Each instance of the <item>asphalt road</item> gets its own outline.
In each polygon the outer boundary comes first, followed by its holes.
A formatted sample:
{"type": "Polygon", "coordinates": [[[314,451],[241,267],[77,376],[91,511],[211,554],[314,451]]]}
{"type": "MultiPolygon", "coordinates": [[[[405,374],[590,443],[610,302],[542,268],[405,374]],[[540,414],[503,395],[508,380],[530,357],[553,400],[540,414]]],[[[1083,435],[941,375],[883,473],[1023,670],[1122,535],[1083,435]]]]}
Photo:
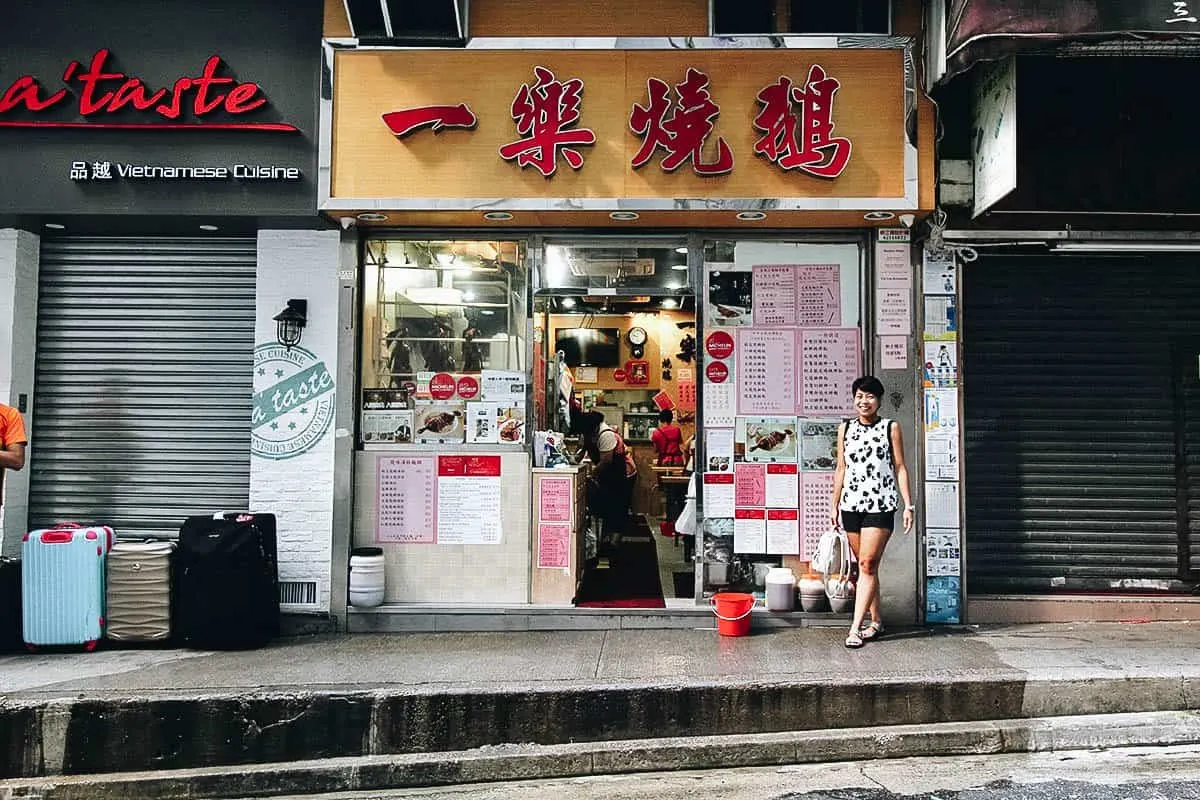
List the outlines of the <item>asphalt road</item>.
{"type": "Polygon", "coordinates": [[[941,758],[922,758],[697,772],[651,773],[375,792],[294,796],[285,800],[396,800],[403,798],[426,800],[733,800],[1200,800],[1200,746],[1171,747],[941,758]]]}

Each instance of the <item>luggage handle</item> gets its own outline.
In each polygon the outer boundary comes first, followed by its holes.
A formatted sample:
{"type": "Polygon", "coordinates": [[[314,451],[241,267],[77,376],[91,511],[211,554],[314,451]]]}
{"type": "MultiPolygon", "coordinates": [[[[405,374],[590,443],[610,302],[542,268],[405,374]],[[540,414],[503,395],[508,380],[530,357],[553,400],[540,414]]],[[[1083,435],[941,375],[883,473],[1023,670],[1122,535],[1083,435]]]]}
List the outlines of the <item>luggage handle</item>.
{"type": "Polygon", "coordinates": [[[218,511],[213,514],[213,520],[224,520],[231,517],[238,522],[248,521],[253,518],[253,512],[248,511],[218,511]]]}

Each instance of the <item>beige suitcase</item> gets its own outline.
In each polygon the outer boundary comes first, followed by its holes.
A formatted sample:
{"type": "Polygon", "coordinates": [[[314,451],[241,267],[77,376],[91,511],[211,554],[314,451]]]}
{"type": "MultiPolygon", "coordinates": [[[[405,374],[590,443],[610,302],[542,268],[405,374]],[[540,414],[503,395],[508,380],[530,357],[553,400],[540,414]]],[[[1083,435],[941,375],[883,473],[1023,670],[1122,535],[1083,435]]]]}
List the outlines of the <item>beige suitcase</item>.
{"type": "Polygon", "coordinates": [[[111,640],[125,642],[162,642],[171,637],[171,562],[175,546],[173,542],[117,542],[109,553],[107,560],[106,609],[106,637],[111,640]]]}

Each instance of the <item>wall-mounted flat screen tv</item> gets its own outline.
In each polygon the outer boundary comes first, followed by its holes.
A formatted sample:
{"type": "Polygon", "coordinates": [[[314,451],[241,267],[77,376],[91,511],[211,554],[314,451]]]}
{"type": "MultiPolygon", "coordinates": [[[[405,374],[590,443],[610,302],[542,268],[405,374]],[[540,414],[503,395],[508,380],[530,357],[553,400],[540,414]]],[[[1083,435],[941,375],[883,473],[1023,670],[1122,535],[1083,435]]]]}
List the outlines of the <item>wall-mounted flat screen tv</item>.
{"type": "Polygon", "coordinates": [[[565,363],[572,368],[580,366],[609,367],[616,367],[620,365],[619,343],[620,339],[620,331],[616,328],[561,328],[556,331],[555,350],[564,353],[565,363]]]}

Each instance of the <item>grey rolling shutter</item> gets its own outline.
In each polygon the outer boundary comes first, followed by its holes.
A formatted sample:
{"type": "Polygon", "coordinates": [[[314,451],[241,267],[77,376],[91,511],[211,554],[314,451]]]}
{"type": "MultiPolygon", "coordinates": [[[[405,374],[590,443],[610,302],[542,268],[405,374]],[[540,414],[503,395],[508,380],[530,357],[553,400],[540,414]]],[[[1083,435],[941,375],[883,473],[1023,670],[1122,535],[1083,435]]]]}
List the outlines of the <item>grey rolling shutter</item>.
{"type": "Polygon", "coordinates": [[[1171,359],[1172,338],[1200,321],[1200,284],[1194,264],[1178,259],[994,255],[983,255],[964,270],[962,321],[963,348],[967,586],[971,594],[1160,588],[1180,578],[1175,409],[1171,359]]]}
{"type": "Polygon", "coordinates": [[[37,357],[31,454],[30,524],[36,528],[62,521],[110,523],[120,534],[175,535],[184,516],[246,507],[248,500],[256,248],[255,238],[65,238],[44,239],[40,272],[37,357]]]}

